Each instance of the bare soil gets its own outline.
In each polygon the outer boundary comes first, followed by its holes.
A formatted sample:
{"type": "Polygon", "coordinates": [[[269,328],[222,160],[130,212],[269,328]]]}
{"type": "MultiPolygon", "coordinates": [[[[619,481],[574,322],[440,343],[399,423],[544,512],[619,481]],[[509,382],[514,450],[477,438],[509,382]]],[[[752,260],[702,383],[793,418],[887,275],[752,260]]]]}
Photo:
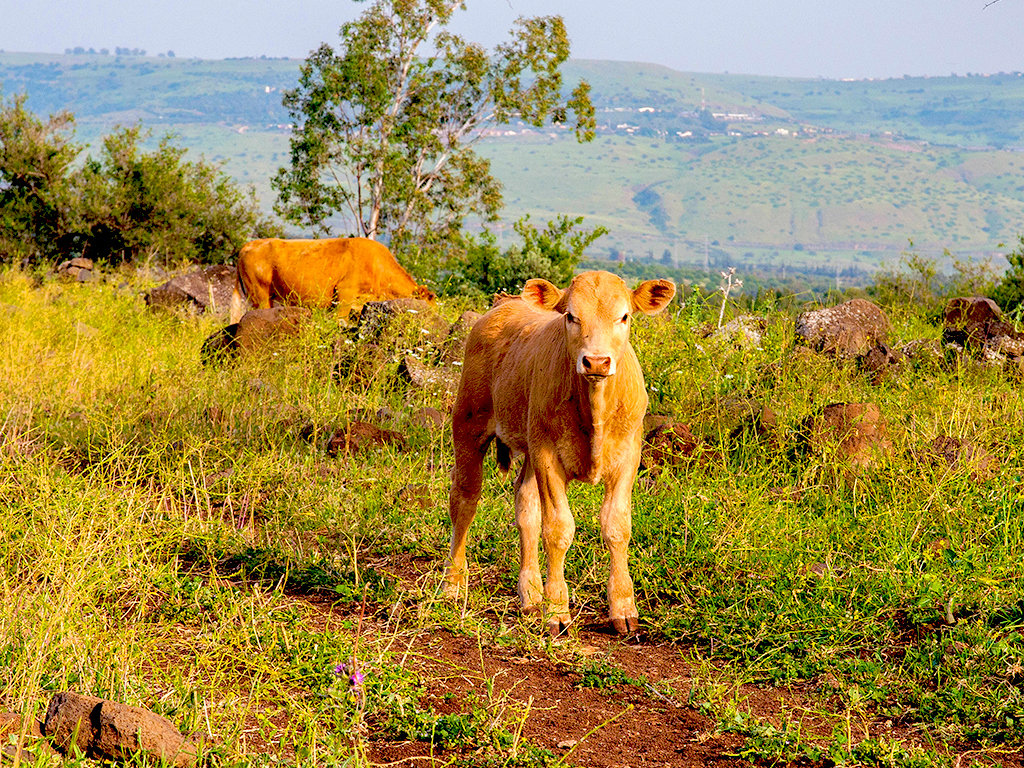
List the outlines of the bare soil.
{"type": "MultiPolygon", "coordinates": [[[[571,639],[547,648],[540,643],[532,648],[521,642],[505,645],[480,638],[480,633],[461,634],[433,627],[403,637],[401,662],[427,683],[421,706],[437,714],[466,713],[472,700],[504,702],[520,713],[522,739],[578,766],[632,768],[651,766],[745,766],[753,763],[739,756],[747,742],[741,734],[722,731],[690,698],[696,684],[709,682],[708,666],[696,669],[686,649],[639,635],[622,639],[611,632],[602,616],[585,613],[576,618],[571,639]],[[598,687],[586,687],[581,671],[590,657],[602,668],[618,670],[617,681],[598,687]]],[[[810,687],[766,687],[744,684],[733,691],[740,710],[778,727],[797,720],[803,740],[827,745],[841,720],[855,741],[871,737],[942,752],[943,748],[914,727],[867,716],[848,722],[810,687]]],[[[473,755],[446,752],[421,741],[395,741],[371,728],[368,757],[381,764],[448,764],[456,757],[464,764],[474,765],[473,755]]],[[[947,756],[953,766],[982,765],[1024,766],[1019,751],[981,751],[947,746],[947,756]]],[[[360,606],[338,605],[307,597],[313,624],[325,632],[354,622],[360,611],[360,606]]],[[[433,565],[426,561],[389,561],[387,570],[403,581],[420,580],[433,565]]],[[[360,626],[369,637],[388,621],[388,608],[370,616],[369,606],[360,626]]],[[[492,615],[495,630],[503,617],[492,615]]]]}

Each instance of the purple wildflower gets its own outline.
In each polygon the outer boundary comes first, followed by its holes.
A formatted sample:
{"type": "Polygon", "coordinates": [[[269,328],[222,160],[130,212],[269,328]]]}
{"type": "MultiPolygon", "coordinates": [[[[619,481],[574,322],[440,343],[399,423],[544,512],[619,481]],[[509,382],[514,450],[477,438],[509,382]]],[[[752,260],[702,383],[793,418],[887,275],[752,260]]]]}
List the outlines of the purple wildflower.
{"type": "Polygon", "coordinates": [[[351,689],[356,691],[360,690],[365,677],[364,673],[359,670],[357,662],[354,660],[338,664],[334,669],[334,674],[339,677],[347,677],[349,686],[351,689]]]}

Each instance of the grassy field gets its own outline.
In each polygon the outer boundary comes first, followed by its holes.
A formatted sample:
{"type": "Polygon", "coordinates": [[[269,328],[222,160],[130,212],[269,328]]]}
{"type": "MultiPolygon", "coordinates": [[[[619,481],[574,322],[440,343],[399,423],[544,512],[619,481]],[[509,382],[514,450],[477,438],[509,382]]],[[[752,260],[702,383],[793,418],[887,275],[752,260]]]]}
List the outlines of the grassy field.
{"type": "Polygon", "coordinates": [[[636,257],[661,258],[666,249],[680,263],[703,263],[706,240],[722,266],[789,264],[871,268],[890,259],[910,242],[938,256],[946,246],[957,253],[989,254],[1024,220],[1024,201],[1018,188],[1021,158],[1010,152],[977,154],[837,136],[799,138],[775,136],[713,142],[702,147],[644,137],[601,136],[586,146],[562,137],[540,136],[516,141],[489,141],[480,147],[505,185],[507,210],[550,217],[559,207],[611,230],[594,248],[615,248],[636,257]]]}
{"type": "MultiPolygon", "coordinates": [[[[777,270],[784,264],[795,270],[854,271],[861,285],[878,265],[889,263],[912,241],[916,250],[943,261],[943,250],[986,259],[1014,240],[1024,216],[1024,159],[1010,151],[973,152],[866,141],[847,137],[722,139],[699,147],[647,137],[599,136],[593,143],[581,145],[562,133],[485,140],[479,146],[504,186],[506,223],[527,214],[540,223],[563,213],[585,216],[586,226],[606,226],[610,232],[590,248],[597,257],[620,251],[630,258],[660,260],[667,251],[676,264],[723,266],[777,270]]],[[[288,160],[288,135],[282,130],[245,130],[237,126],[182,123],[168,127],[175,143],[222,165],[226,173],[238,182],[254,187],[264,209],[269,211],[276,197],[269,180],[288,160]]],[[[103,134],[104,126],[87,121],[79,127],[80,138],[88,142],[103,134]]]]}
{"type": "MultiPolygon", "coordinates": [[[[113,274],[99,284],[66,284],[9,271],[0,275],[0,494],[4,534],[0,539],[0,709],[40,718],[52,693],[67,688],[153,709],[187,732],[205,734],[213,765],[361,765],[412,760],[430,765],[593,765],[631,743],[614,728],[645,708],[666,707],[704,719],[700,732],[665,732],[672,744],[709,745],[738,764],[1019,765],[1024,744],[1024,515],[1021,373],[961,362],[910,365],[880,387],[827,359],[792,352],[792,319],[761,306],[769,331],[758,348],[696,332],[719,308],[690,303],[636,325],[633,341],[647,375],[653,411],[689,423],[702,447],[680,466],[641,474],[635,499],[631,561],[643,622],[641,638],[621,642],[599,632],[608,563],[596,524],[597,488],[572,488],[578,531],[566,565],[579,623],[557,643],[546,638],[540,620],[519,617],[514,608],[517,544],[510,484],[489,467],[480,511],[471,533],[471,591],[465,605],[451,605],[437,595],[446,546],[450,434],[417,424],[411,415],[425,407],[445,408],[444,397],[404,385],[396,373],[403,346],[383,341],[384,359],[345,335],[332,317],[315,317],[298,342],[223,368],[203,368],[198,348],[224,319],[150,313],[142,303],[145,275],[113,274]],[[801,450],[802,421],[830,402],[875,401],[888,422],[894,453],[871,469],[850,475],[835,456],[801,450]],[[384,447],[351,457],[328,455],[323,438],[358,412],[404,434],[406,447],[384,447]],[[996,476],[985,479],[922,457],[922,448],[940,434],[965,439],[998,457],[996,476]],[[516,672],[551,675],[548,683],[520,699],[491,664],[498,657],[516,672]],[[750,404],[770,406],[779,422],[770,441],[741,426],[750,404]],[[596,707],[606,707],[592,730],[569,741],[561,732],[596,707]],[[559,726],[545,726],[555,683],[568,687],[559,726]],[[332,376],[337,338],[349,364],[332,376]],[[350,685],[353,658],[365,680],[350,685]]],[[[895,343],[940,335],[917,311],[891,307],[895,343]]],[[[466,307],[450,302],[439,311],[453,321],[466,307]]]]}

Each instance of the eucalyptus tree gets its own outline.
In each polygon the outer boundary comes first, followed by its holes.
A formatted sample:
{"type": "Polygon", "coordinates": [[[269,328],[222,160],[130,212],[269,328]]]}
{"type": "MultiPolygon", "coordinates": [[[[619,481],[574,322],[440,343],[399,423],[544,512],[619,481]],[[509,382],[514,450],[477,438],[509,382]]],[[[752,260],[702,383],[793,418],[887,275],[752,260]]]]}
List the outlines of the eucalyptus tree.
{"type": "Polygon", "coordinates": [[[356,20],[341,25],[337,49],[324,43],[303,63],[297,87],[285,93],[284,102],[293,120],[289,167],[280,168],[272,183],[279,194],[275,210],[287,220],[329,235],[336,229],[374,239],[383,237],[420,244],[442,243],[456,236],[468,214],[493,222],[501,206],[501,185],[491,172],[490,163],[473,149],[486,128],[519,120],[535,127],[553,123],[570,125],[581,142],[594,135],[594,114],[585,80],[564,94],[560,68],[569,56],[570,44],[561,16],[519,18],[506,40],[491,52],[446,30],[455,12],[464,8],[463,0],[378,0],[356,20]]]}

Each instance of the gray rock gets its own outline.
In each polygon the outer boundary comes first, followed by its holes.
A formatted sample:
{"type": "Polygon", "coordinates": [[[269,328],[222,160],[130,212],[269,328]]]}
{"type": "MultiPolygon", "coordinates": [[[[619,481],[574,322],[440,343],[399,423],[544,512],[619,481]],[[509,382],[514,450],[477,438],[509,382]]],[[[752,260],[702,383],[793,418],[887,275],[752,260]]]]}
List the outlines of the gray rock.
{"type": "Polygon", "coordinates": [[[236,280],[236,271],[234,267],[226,265],[214,265],[176,276],[148,292],[145,297],[146,304],[151,308],[175,309],[180,308],[195,312],[227,313],[236,280]]]}
{"type": "Polygon", "coordinates": [[[368,302],[362,307],[357,324],[359,337],[366,341],[376,341],[387,335],[398,326],[400,317],[403,321],[401,331],[407,346],[418,346],[429,337],[433,339],[443,339],[448,330],[448,326],[427,301],[420,299],[407,298],[368,302]]]}
{"type": "Polygon", "coordinates": [[[809,311],[800,314],[796,319],[795,328],[796,337],[818,352],[833,355],[839,359],[852,359],[865,355],[874,347],[886,343],[891,324],[885,312],[875,304],[863,299],[853,299],[833,307],[809,311]]]}
{"type": "Polygon", "coordinates": [[[767,322],[766,318],[749,315],[742,315],[729,321],[711,335],[726,338],[743,347],[760,347],[764,334],[767,329],[767,322]]]}
{"type": "Polygon", "coordinates": [[[61,280],[84,282],[91,280],[93,278],[94,264],[92,260],[84,257],[78,257],[61,262],[54,271],[61,280]]]}
{"type": "Polygon", "coordinates": [[[309,310],[301,307],[281,305],[265,309],[250,310],[236,323],[229,325],[207,338],[202,346],[200,354],[204,364],[210,364],[227,359],[241,353],[251,354],[270,350],[283,339],[298,334],[304,321],[310,314],[309,310]]]}

